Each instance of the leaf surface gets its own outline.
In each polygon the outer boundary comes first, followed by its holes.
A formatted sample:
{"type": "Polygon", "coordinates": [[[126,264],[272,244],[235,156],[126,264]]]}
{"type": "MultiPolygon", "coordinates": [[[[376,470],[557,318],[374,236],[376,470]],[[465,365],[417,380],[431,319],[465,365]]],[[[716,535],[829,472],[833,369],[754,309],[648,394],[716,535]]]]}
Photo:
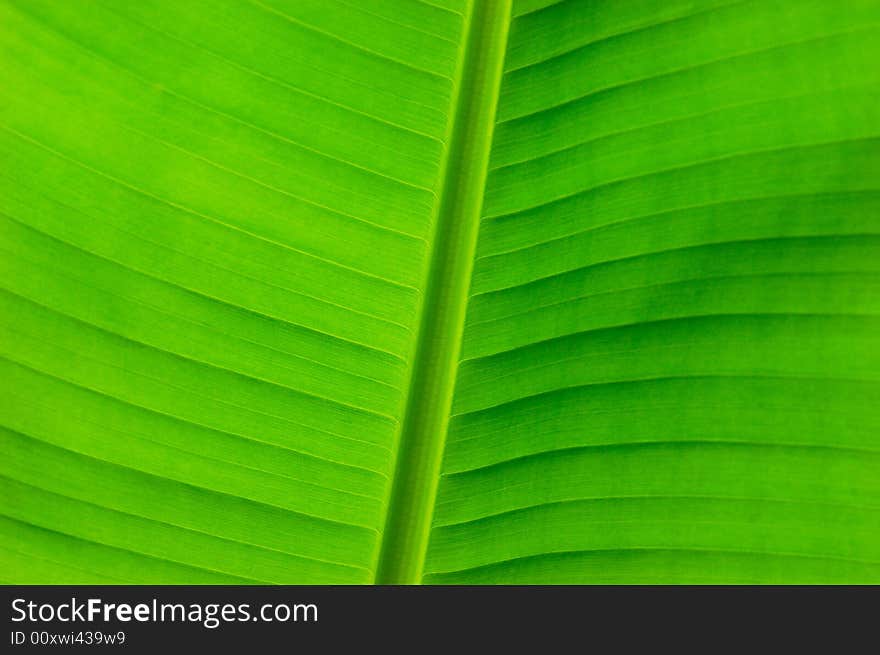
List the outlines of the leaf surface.
{"type": "Polygon", "coordinates": [[[880,580],[880,77],[880,5],[874,0],[645,0],[491,1],[143,0],[1,0],[0,5],[0,573],[6,583],[280,583],[867,582],[880,580]]]}

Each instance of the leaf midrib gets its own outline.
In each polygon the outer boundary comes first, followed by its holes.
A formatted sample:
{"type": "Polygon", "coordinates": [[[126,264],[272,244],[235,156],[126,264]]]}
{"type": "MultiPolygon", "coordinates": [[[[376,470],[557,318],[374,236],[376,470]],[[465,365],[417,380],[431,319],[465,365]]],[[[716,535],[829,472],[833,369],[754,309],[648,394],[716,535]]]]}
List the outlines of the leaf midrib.
{"type": "Polygon", "coordinates": [[[419,308],[418,335],[404,402],[403,418],[393,454],[394,476],[390,486],[385,526],[379,542],[375,582],[379,584],[418,584],[422,577],[451,406],[480,217],[511,14],[511,0],[471,0],[463,20],[464,37],[459,56],[449,124],[440,185],[435,210],[435,231],[424,277],[426,289],[419,308]]]}

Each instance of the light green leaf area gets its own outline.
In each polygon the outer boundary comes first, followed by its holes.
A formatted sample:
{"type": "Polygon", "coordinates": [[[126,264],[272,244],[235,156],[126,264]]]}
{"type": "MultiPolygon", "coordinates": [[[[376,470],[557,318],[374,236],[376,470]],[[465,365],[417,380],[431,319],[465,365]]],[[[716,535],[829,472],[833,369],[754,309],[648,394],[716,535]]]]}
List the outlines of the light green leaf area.
{"type": "Polygon", "coordinates": [[[865,0],[386,0],[0,0],[0,583],[880,583],[880,1],[865,0]]]}
{"type": "Polygon", "coordinates": [[[0,4],[2,197],[2,472],[4,576],[30,582],[107,578],[143,582],[370,582],[381,532],[424,272],[462,22],[456,13],[421,3],[328,3],[297,0],[148,2],[22,0],[0,4]]]}

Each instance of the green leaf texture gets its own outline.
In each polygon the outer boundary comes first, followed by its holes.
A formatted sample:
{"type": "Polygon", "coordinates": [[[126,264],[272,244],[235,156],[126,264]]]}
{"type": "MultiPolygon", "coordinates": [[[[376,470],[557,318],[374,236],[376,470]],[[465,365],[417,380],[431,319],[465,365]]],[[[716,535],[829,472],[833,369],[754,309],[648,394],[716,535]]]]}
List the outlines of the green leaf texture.
{"type": "Polygon", "coordinates": [[[330,0],[0,0],[0,583],[880,583],[880,2],[874,0],[330,0]]]}

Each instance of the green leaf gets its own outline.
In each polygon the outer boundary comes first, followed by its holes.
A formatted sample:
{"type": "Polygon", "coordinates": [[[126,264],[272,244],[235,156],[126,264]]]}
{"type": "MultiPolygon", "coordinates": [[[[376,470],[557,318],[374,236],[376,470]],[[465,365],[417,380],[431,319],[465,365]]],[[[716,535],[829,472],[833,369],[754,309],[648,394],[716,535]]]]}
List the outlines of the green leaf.
{"type": "Polygon", "coordinates": [[[1,0],[0,16],[0,583],[795,583],[880,582],[880,66],[880,4],[875,0],[516,0],[141,0],[1,0]]]}

